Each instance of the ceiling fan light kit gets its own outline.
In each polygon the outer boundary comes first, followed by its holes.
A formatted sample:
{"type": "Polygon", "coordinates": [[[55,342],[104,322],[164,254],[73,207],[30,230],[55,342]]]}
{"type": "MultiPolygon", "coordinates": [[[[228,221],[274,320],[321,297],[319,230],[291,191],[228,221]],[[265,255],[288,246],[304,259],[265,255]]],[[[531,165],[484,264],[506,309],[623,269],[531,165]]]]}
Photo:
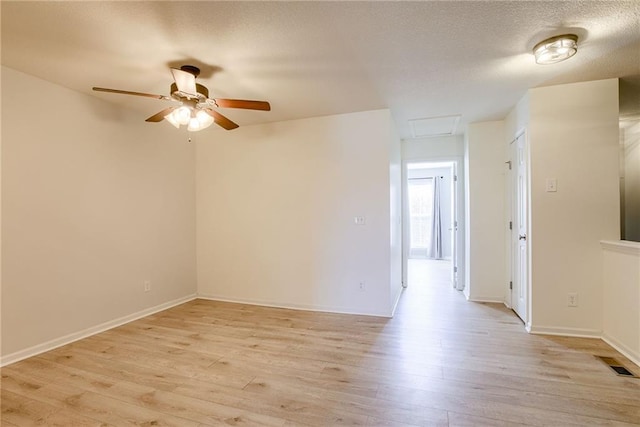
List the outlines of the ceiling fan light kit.
{"type": "Polygon", "coordinates": [[[577,45],[578,37],[573,34],[565,34],[546,39],[537,44],[533,49],[536,63],[544,65],[557,63],[568,59],[576,54],[578,46],[577,45]]]}
{"type": "Polygon", "coordinates": [[[186,125],[188,131],[198,131],[206,128],[215,122],[213,118],[203,110],[198,110],[183,106],[178,108],[177,108],[163,118],[178,129],[182,125],[186,125]]]}
{"type": "Polygon", "coordinates": [[[158,95],[97,87],[93,87],[94,91],[149,97],[161,100],[179,101],[182,105],[169,107],[146,119],[147,122],[160,122],[164,119],[175,127],[186,126],[188,131],[193,132],[204,129],[215,123],[227,130],[236,129],[238,125],[218,112],[213,108],[234,108],[270,111],[270,104],[265,101],[259,101],[230,99],[210,98],[208,89],[194,80],[201,72],[196,66],[184,65],[180,69],[174,68],[170,69],[174,79],[170,89],[171,96],[158,95]]]}

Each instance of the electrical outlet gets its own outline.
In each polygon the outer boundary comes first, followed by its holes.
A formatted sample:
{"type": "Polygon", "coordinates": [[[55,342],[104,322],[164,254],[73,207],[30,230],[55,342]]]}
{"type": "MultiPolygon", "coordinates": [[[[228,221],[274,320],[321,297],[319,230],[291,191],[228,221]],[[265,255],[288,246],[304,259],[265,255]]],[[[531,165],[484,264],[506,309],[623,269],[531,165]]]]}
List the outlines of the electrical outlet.
{"type": "Polygon", "coordinates": [[[144,292],[148,292],[151,291],[151,281],[147,280],[145,281],[144,282],[144,292]]]}
{"type": "Polygon", "coordinates": [[[359,284],[359,288],[357,288],[361,291],[365,291],[365,283],[364,281],[360,281],[359,284]]]}
{"type": "Polygon", "coordinates": [[[358,216],[354,217],[354,223],[357,225],[365,225],[366,223],[366,218],[363,216],[358,216]]]}
{"type": "Polygon", "coordinates": [[[568,306],[571,307],[578,307],[578,293],[569,293],[568,296],[568,306]]]}

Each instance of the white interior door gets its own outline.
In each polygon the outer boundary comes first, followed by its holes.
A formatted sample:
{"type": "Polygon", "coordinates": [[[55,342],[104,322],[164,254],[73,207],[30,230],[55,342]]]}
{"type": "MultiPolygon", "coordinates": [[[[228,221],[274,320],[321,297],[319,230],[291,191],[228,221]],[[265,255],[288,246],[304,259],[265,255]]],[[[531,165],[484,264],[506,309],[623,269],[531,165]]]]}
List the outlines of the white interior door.
{"type": "Polygon", "coordinates": [[[453,162],[451,170],[451,191],[452,196],[451,198],[452,204],[451,213],[452,213],[451,224],[452,259],[451,279],[454,289],[459,289],[458,264],[459,259],[458,254],[458,211],[459,207],[457,202],[458,198],[458,193],[457,162],[453,162]]]}
{"type": "Polygon", "coordinates": [[[527,200],[528,202],[527,146],[525,133],[521,133],[511,145],[512,185],[512,208],[511,253],[512,257],[511,264],[511,304],[513,311],[527,324],[528,292],[528,213],[527,200]]]}

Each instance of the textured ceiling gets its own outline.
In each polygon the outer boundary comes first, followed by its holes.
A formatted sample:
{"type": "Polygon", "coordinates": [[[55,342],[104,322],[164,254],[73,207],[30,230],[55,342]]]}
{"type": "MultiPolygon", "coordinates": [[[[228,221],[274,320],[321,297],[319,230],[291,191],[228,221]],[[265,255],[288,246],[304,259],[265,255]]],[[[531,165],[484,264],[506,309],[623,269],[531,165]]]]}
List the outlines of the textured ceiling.
{"type": "Polygon", "coordinates": [[[243,125],[384,108],[390,109],[402,137],[411,138],[410,119],[462,115],[458,129],[463,130],[468,122],[501,119],[530,87],[615,77],[640,75],[640,1],[620,1],[350,2],[1,2],[2,64],[49,81],[134,109],[130,114],[140,114],[141,120],[167,106],[156,100],[91,92],[92,85],[168,95],[171,75],[167,67],[193,63],[203,69],[199,81],[210,89],[212,96],[266,100],[272,103],[272,112],[225,110],[224,114],[243,125]],[[579,54],[565,62],[550,66],[536,65],[530,51],[543,38],[571,31],[579,36],[579,54]]]}

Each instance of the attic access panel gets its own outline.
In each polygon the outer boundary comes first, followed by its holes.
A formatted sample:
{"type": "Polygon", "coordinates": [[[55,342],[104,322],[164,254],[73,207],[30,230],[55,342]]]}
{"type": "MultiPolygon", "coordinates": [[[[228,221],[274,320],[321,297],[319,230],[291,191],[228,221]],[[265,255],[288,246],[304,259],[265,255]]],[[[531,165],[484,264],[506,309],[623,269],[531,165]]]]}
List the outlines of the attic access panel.
{"type": "Polygon", "coordinates": [[[460,115],[453,115],[451,116],[446,116],[427,118],[409,120],[411,127],[412,134],[414,138],[445,136],[454,135],[461,117],[460,115]]]}

